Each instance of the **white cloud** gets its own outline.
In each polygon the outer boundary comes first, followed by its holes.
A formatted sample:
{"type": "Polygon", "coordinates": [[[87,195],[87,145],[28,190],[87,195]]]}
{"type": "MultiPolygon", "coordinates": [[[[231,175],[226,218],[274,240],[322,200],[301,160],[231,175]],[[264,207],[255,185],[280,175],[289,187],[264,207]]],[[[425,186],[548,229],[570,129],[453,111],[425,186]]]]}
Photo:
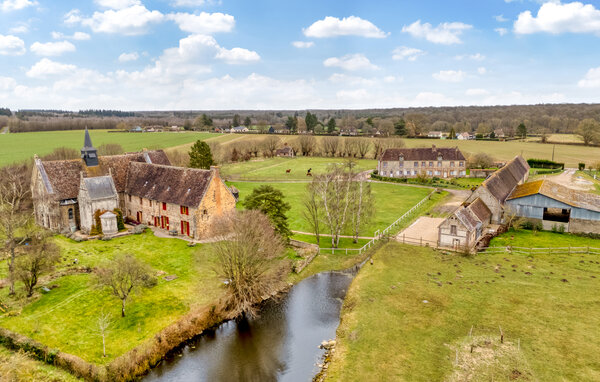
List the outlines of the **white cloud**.
{"type": "Polygon", "coordinates": [[[208,4],[211,4],[220,3],[220,0],[175,0],[171,2],[172,6],[179,7],[196,7],[208,4]]]}
{"type": "Polygon", "coordinates": [[[489,94],[489,91],[479,88],[474,88],[470,89],[467,89],[465,93],[468,96],[484,96],[489,94]]]}
{"type": "Polygon", "coordinates": [[[578,86],[582,88],[600,88],[600,67],[596,67],[598,68],[593,68],[589,69],[583,79],[582,79],[578,82],[578,86]]]}
{"type": "Polygon", "coordinates": [[[112,9],[122,9],[141,4],[141,0],[95,0],[95,3],[102,7],[112,9]]]}
{"type": "Polygon", "coordinates": [[[303,29],[304,35],[308,37],[321,38],[344,36],[359,36],[369,38],[386,38],[390,33],[385,33],[372,23],[369,21],[356,16],[351,16],[341,19],[327,15],[323,20],[319,20],[315,22],[307,28],[303,29]]]}
{"type": "Polygon", "coordinates": [[[133,52],[129,53],[123,53],[118,57],[118,61],[121,62],[135,61],[136,60],[139,58],[139,54],[136,52],[133,52]]]}
{"type": "Polygon", "coordinates": [[[409,61],[414,61],[420,56],[426,54],[423,50],[415,48],[405,47],[407,46],[402,46],[394,49],[392,57],[395,60],[402,60],[406,59],[409,61]]]}
{"type": "Polygon", "coordinates": [[[506,18],[501,14],[499,15],[494,16],[494,19],[498,22],[505,22],[509,20],[506,18]]]}
{"type": "Polygon", "coordinates": [[[402,77],[392,76],[387,76],[383,78],[383,80],[385,83],[389,83],[402,82],[403,80],[403,78],[402,77]]]}
{"type": "Polygon", "coordinates": [[[600,10],[596,9],[592,4],[584,4],[580,2],[575,2],[562,4],[559,0],[544,3],[539,10],[535,18],[530,11],[521,12],[514,24],[514,29],[517,34],[530,34],[540,32],[544,32],[554,34],[558,34],[567,32],[572,33],[591,33],[600,34],[600,10]]]}
{"type": "Polygon", "coordinates": [[[485,60],[485,56],[480,53],[474,53],[476,54],[464,55],[458,55],[454,57],[457,61],[458,60],[468,59],[476,61],[481,61],[485,60]]]}
{"type": "Polygon", "coordinates": [[[466,24],[460,22],[442,23],[435,28],[429,23],[422,23],[418,20],[408,26],[403,26],[402,31],[410,34],[414,37],[423,38],[433,43],[448,45],[462,43],[459,37],[464,31],[472,28],[472,25],[466,24]]]}
{"type": "Polygon", "coordinates": [[[314,46],[314,42],[310,41],[296,41],[292,42],[292,45],[297,48],[309,48],[314,46]]]}
{"type": "Polygon", "coordinates": [[[507,34],[508,32],[509,31],[505,28],[495,28],[494,31],[495,31],[501,36],[503,36],[507,34]]]}
{"type": "Polygon", "coordinates": [[[348,71],[367,70],[371,70],[378,69],[377,65],[372,64],[368,58],[362,54],[349,54],[339,58],[337,57],[332,57],[327,59],[323,62],[324,66],[329,67],[339,67],[343,69],[348,71]]]}
{"type": "Polygon", "coordinates": [[[444,70],[431,74],[433,78],[440,81],[447,82],[459,82],[463,81],[466,77],[466,73],[462,71],[458,70],[459,71],[451,70],[444,70]]]}
{"type": "Polygon", "coordinates": [[[13,35],[0,35],[0,55],[17,56],[22,55],[26,52],[25,45],[24,41],[20,38],[13,35]]]}
{"type": "Polygon", "coordinates": [[[0,9],[5,12],[20,10],[28,7],[38,5],[37,1],[25,0],[5,0],[0,3],[0,9]]]}
{"type": "Polygon", "coordinates": [[[256,62],[260,60],[260,56],[257,52],[242,48],[237,47],[230,49],[220,48],[215,58],[220,59],[230,64],[240,64],[251,63],[256,62]]]}
{"type": "Polygon", "coordinates": [[[57,42],[50,42],[44,43],[36,42],[31,45],[30,50],[37,55],[44,56],[58,56],[64,53],[68,52],[72,52],[76,50],[75,46],[71,42],[65,41],[61,41],[57,42]]]}
{"type": "Polygon", "coordinates": [[[56,32],[54,30],[51,34],[52,38],[57,39],[69,39],[81,41],[88,40],[92,37],[87,33],[83,32],[76,32],[75,31],[73,35],[66,35],[60,32],[56,32]]]}
{"type": "Polygon", "coordinates": [[[147,33],[150,25],[163,21],[165,15],[155,10],[151,11],[140,4],[120,9],[109,9],[103,12],[96,12],[90,17],[86,17],[82,16],[79,10],[72,10],[65,15],[65,23],[71,25],[78,24],[89,27],[96,33],[111,33],[127,35],[138,35],[147,33]]]}
{"type": "Polygon", "coordinates": [[[484,67],[481,67],[477,68],[477,70],[478,74],[483,75],[487,73],[487,69],[484,67]]]}
{"type": "Polygon", "coordinates": [[[341,73],[334,73],[329,77],[329,81],[335,84],[338,84],[350,86],[371,86],[375,84],[375,82],[373,79],[369,79],[357,76],[352,76],[347,74],[341,73]]]}
{"type": "Polygon", "coordinates": [[[17,85],[17,83],[15,79],[10,77],[6,77],[0,76],[0,90],[4,91],[8,91],[14,89],[17,85]]]}
{"type": "Polygon", "coordinates": [[[455,101],[450,98],[446,97],[444,94],[432,92],[422,92],[416,95],[413,106],[439,106],[454,105],[455,101]]]}
{"type": "Polygon", "coordinates": [[[65,64],[53,61],[47,58],[43,58],[32,66],[29,71],[26,72],[26,75],[31,78],[45,78],[49,76],[58,75],[64,75],[73,72],[77,67],[74,65],[69,64],[65,64]]]}
{"type": "Polygon", "coordinates": [[[171,14],[167,15],[167,19],[172,20],[176,23],[181,30],[192,33],[199,34],[212,34],[220,32],[230,32],[235,27],[235,20],[232,15],[220,13],[213,13],[201,12],[200,14],[180,13],[171,14]]]}
{"type": "Polygon", "coordinates": [[[13,27],[9,29],[10,34],[11,33],[18,34],[24,34],[29,32],[29,27],[27,24],[21,23],[22,24],[13,27]]]}

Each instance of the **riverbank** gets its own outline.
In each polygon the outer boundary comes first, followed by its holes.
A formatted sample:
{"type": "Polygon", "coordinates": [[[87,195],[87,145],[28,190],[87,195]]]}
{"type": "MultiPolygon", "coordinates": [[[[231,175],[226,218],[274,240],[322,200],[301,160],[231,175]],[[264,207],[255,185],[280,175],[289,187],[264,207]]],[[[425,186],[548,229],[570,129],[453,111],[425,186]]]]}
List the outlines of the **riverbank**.
{"type": "Polygon", "coordinates": [[[526,256],[499,254],[480,254],[476,256],[466,256],[390,242],[373,255],[374,264],[363,268],[351,284],[342,311],[335,352],[325,378],[329,381],[401,380],[427,381],[436,380],[460,380],[461,370],[484,371],[489,380],[504,380],[518,376],[528,380],[563,380],[595,381],[600,377],[600,360],[595,356],[600,350],[600,335],[596,329],[600,323],[600,311],[596,296],[588,291],[598,290],[600,266],[596,257],[589,255],[546,255],[526,256]],[[507,362],[490,363],[485,360],[501,358],[507,362]],[[587,317],[574,321],[573,317],[587,317]]]}

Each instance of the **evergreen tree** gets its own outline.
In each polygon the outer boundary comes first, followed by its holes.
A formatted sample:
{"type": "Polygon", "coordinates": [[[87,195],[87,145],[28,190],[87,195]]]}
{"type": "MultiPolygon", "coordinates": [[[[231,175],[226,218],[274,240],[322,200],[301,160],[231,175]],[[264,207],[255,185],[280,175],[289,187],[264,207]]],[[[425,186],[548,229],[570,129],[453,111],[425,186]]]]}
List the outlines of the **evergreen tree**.
{"type": "Polygon", "coordinates": [[[296,133],[297,131],[298,122],[297,117],[294,117],[288,116],[288,118],[285,124],[285,126],[289,129],[292,134],[296,133]]]}
{"type": "Polygon", "coordinates": [[[307,112],[305,119],[305,121],[307,128],[308,131],[314,131],[315,128],[319,122],[316,115],[309,112],[307,112]]]}
{"type": "Polygon", "coordinates": [[[233,126],[236,127],[241,125],[240,116],[237,114],[235,114],[233,118],[233,126]]]}
{"type": "Polygon", "coordinates": [[[254,189],[251,194],[247,196],[243,203],[244,207],[249,210],[258,210],[268,216],[275,229],[282,237],[287,239],[291,236],[291,232],[288,227],[286,212],[290,210],[291,206],[286,202],[285,203],[283,192],[268,185],[263,185],[254,189]]]}
{"type": "Polygon", "coordinates": [[[192,128],[192,124],[190,120],[188,119],[186,119],[183,126],[184,130],[191,130],[192,128]]]}
{"type": "Polygon", "coordinates": [[[330,118],[330,119],[327,124],[327,132],[331,134],[332,133],[334,132],[336,127],[336,123],[335,118],[330,118]]]}
{"type": "Polygon", "coordinates": [[[194,168],[209,169],[214,163],[209,145],[205,141],[198,140],[192,147],[189,153],[190,159],[190,167],[194,168]]]}
{"type": "Polygon", "coordinates": [[[246,117],[244,120],[244,126],[248,127],[249,128],[251,124],[251,120],[250,117],[246,117]]]}
{"type": "Polygon", "coordinates": [[[372,127],[374,126],[373,120],[372,117],[368,117],[370,118],[367,118],[366,123],[367,124],[372,127]]]}
{"type": "Polygon", "coordinates": [[[449,139],[456,139],[456,133],[453,127],[452,127],[449,134],[449,139]]]}
{"type": "Polygon", "coordinates": [[[517,132],[520,137],[524,139],[527,137],[527,129],[524,123],[520,123],[517,129],[517,132]]]}
{"type": "Polygon", "coordinates": [[[404,119],[402,117],[401,119],[395,122],[394,125],[395,135],[404,136],[408,135],[407,134],[406,127],[406,123],[404,119]]]}
{"type": "Polygon", "coordinates": [[[201,120],[204,127],[212,127],[213,125],[213,121],[210,117],[205,114],[202,114],[201,120]]]}

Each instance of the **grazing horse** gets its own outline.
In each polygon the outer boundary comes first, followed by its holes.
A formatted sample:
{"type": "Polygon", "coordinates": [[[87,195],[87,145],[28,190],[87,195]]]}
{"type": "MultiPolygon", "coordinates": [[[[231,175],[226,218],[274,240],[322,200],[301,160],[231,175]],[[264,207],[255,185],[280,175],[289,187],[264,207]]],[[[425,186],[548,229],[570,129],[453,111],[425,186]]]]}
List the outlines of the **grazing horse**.
{"type": "Polygon", "coordinates": [[[291,169],[287,169],[286,172],[288,175],[291,171],[291,169]]]}
{"type": "Polygon", "coordinates": [[[311,170],[313,169],[311,168],[310,167],[307,171],[306,177],[307,176],[312,176],[311,170]]]}

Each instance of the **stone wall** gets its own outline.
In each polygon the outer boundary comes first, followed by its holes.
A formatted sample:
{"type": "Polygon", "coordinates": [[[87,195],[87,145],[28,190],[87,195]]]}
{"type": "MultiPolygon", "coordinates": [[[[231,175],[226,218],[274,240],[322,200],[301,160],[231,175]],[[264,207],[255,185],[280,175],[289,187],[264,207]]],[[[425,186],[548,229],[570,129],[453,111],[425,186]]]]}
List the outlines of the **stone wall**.
{"type": "Polygon", "coordinates": [[[475,231],[469,232],[464,225],[453,216],[451,216],[442,222],[438,228],[439,232],[439,245],[451,248],[455,246],[454,239],[459,240],[459,246],[467,247],[474,244],[476,232],[475,231]],[[457,226],[456,235],[451,234],[451,226],[453,225],[457,226]]]}
{"type": "Polygon", "coordinates": [[[591,233],[600,234],[600,221],[584,220],[571,218],[569,224],[569,232],[576,233],[591,233]]]}

